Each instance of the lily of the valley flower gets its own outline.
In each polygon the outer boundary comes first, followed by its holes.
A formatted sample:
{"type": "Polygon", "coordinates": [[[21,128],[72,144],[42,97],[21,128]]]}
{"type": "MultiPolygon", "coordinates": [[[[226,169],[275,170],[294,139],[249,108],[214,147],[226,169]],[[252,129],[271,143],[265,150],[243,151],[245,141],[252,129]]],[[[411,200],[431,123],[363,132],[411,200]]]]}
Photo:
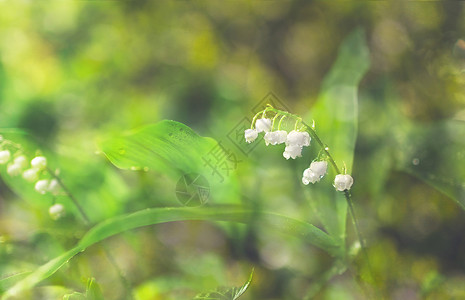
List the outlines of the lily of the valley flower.
{"type": "Polygon", "coordinates": [[[353,183],[353,179],[350,175],[346,174],[337,174],[334,181],[334,188],[335,186],[336,190],[341,191],[349,190],[351,187],[353,183]]]}
{"type": "Polygon", "coordinates": [[[301,157],[302,147],[297,145],[290,145],[286,146],[283,156],[288,160],[290,158],[294,159],[297,157],[301,157]]]}
{"type": "Polygon", "coordinates": [[[45,179],[43,180],[38,180],[35,185],[35,189],[38,193],[42,194],[46,194],[46,193],[48,190],[49,185],[49,181],[45,179]]]}
{"type": "Polygon", "coordinates": [[[65,209],[63,205],[61,204],[53,204],[49,209],[49,213],[50,217],[54,220],[57,220],[63,216],[64,216],[65,212],[65,209]]]}
{"type": "Polygon", "coordinates": [[[246,142],[249,143],[253,142],[258,136],[258,131],[255,129],[246,129],[244,133],[246,142]]]}
{"type": "Polygon", "coordinates": [[[10,160],[11,156],[11,155],[10,151],[6,150],[2,150],[1,152],[0,150],[0,164],[5,164],[10,160]]]}
{"type": "Polygon", "coordinates": [[[271,130],[272,125],[272,121],[271,119],[264,118],[256,120],[255,127],[258,133],[263,132],[270,132],[271,130]]]}
{"type": "Polygon", "coordinates": [[[264,139],[267,146],[270,144],[273,145],[281,144],[285,142],[287,137],[287,132],[283,130],[277,130],[279,131],[268,132],[265,134],[264,139]]]}
{"type": "Polygon", "coordinates": [[[325,161],[316,161],[311,163],[310,167],[305,170],[304,169],[302,180],[303,184],[307,185],[310,183],[314,184],[316,182],[320,181],[321,178],[326,174],[328,163],[325,161]]]}
{"type": "Polygon", "coordinates": [[[304,132],[293,130],[287,135],[286,144],[287,145],[297,145],[302,147],[305,146],[309,146],[310,144],[311,139],[308,132],[304,131],[304,132]]]}
{"type": "Polygon", "coordinates": [[[32,168],[40,171],[41,170],[45,169],[47,165],[47,161],[45,157],[43,156],[37,156],[31,160],[31,164],[32,168]]]}

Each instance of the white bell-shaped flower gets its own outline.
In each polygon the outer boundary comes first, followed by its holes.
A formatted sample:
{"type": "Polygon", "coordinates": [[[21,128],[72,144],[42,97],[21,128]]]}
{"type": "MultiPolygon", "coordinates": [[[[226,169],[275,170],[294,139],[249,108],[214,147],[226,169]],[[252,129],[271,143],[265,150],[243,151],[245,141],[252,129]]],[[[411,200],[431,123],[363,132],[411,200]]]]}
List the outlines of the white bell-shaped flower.
{"type": "Polygon", "coordinates": [[[65,209],[63,205],[61,204],[53,204],[49,209],[49,213],[50,217],[54,220],[57,220],[64,216],[65,212],[65,209]]]}
{"type": "Polygon", "coordinates": [[[303,184],[307,185],[310,183],[314,183],[320,181],[321,178],[326,174],[328,163],[325,161],[317,161],[311,163],[310,167],[305,170],[304,169],[302,180],[303,184]]]}
{"type": "Polygon", "coordinates": [[[11,176],[16,176],[20,174],[22,170],[21,166],[15,163],[9,163],[7,167],[7,173],[11,176]]]}
{"type": "Polygon", "coordinates": [[[48,192],[49,185],[49,181],[45,179],[43,180],[38,180],[35,185],[35,189],[38,193],[42,194],[46,194],[47,190],[48,192]]]}
{"type": "Polygon", "coordinates": [[[311,139],[308,133],[309,132],[303,132],[292,130],[287,136],[286,141],[286,145],[295,145],[303,147],[304,146],[309,146],[310,144],[311,139]]]}
{"type": "Polygon", "coordinates": [[[337,174],[334,181],[334,188],[335,186],[336,190],[341,191],[349,190],[351,187],[353,183],[353,179],[350,175],[346,174],[337,174]]]}
{"type": "Polygon", "coordinates": [[[0,164],[5,164],[10,160],[11,156],[11,155],[10,151],[6,150],[2,150],[1,152],[0,150],[0,164]]]}
{"type": "Polygon", "coordinates": [[[258,133],[256,129],[246,129],[244,133],[246,142],[249,143],[253,142],[258,137],[258,133]]]}
{"type": "Polygon", "coordinates": [[[14,163],[20,167],[22,169],[26,168],[28,164],[28,162],[26,156],[22,155],[21,155],[14,158],[14,163]]]}
{"type": "Polygon", "coordinates": [[[285,147],[285,152],[284,150],[283,156],[287,159],[291,158],[294,159],[297,157],[301,157],[302,147],[297,145],[289,145],[285,147]]]}
{"type": "Polygon", "coordinates": [[[37,170],[41,170],[45,169],[47,165],[47,161],[45,157],[43,156],[37,156],[31,160],[31,164],[32,168],[37,170]]]}
{"type": "Polygon", "coordinates": [[[60,187],[59,183],[57,179],[52,179],[49,184],[48,189],[49,192],[56,196],[57,195],[60,193],[60,187]]]}
{"type": "Polygon", "coordinates": [[[287,132],[283,130],[278,130],[280,131],[268,132],[266,133],[264,137],[265,142],[268,147],[269,144],[274,145],[281,144],[285,142],[287,137],[287,132]]]}
{"type": "Polygon", "coordinates": [[[263,118],[261,119],[256,120],[255,127],[258,133],[263,132],[267,132],[271,131],[272,121],[271,119],[263,118]]]}
{"type": "Polygon", "coordinates": [[[38,175],[38,170],[36,169],[28,169],[23,172],[22,176],[25,180],[29,182],[33,182],[37,181],[39,176],[38,175]]]}

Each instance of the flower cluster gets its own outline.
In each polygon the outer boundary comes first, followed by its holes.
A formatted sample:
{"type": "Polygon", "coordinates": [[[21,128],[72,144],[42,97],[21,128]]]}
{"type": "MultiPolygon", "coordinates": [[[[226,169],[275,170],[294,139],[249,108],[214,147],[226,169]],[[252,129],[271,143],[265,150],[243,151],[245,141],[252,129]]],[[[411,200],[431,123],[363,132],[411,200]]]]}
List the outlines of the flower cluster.
{"type": "MultiPolygon", "coordinates": [[[[20,175],[26,181],[34,184],[34,188],[38,193],[43,194],[49,193],[55,196],[60,194],[61,190],[60,182],[55,178],[46,178],[51,176],[50,175],[47,168],[47,161],[46,157],[39,155],[29,160],[19,148],[19,146],[7,140],[5,140],[0,135],[0,165],[6,165],[6,171],[10,176],[15,177],[20,175]]],[[[55,214],[50,213],[52,218],[56,219],[53,216],[60,216],[64,213],[62,211],[61,214],[53,213],[55,214]]],[[[60,204],[55,204],[53,207],[60,204]]],[[[56,211],[57,207],[53,209],[56,211]]]]}
{"type": "MultiPolygon", "coordinates": [[[[309,132],[316,136],[316,140],[325,151],[325,155],[319,155],[319,159],[312,162],[308,168],[303,171],[302,181],[304,185],[313,184],[320,181],[327,172],[328,164],[327,160],[331,161],[337,171],[337,168],[326,147],[324,146],[314,130],[302,122],[301,118],[295,115],[275,109],[269,105],[266,109],[258,113],[254,117],[250,128],[245,130],[244,135],[247,143],[253,143],[258,137],[259,133],[264,132],[264,138],[266,146],[273,145],[285,144],[285,148],[282,156],[287,159],[301,157],[303,148],[310,146],[311,138],[309,132]],[[281,129],[282,121],[286,116],[295,120],[295,124],[294,129],[289,132],[281,129]],[[275,121],[280,116],[280,121],[275,131],[275,121]],[[266,117],[267,113],[275,114],[272,119],[266,117]],[[260,119],[256,119],[260,114],[262,115],[260,119]]],[[[340,174],[335,177],[333,185],[338,191],[345,191],[350,189],[353,183],[352,177],[347,174],[340,174]]]]}
{"type": "Polygon", "coordinates": [[[273,127],[272,124],[272,120],[267,118],[263,118],[256,120],[255,128],[245,129],[245,136],[246,142],[250,143],[256,140],[260,132],[265,132],[264,139],[266,145],[276,145],[285,143],[286,147],[282,155],[287,159],[291,158],[294,159],[301,156],[302,151],[303,147],[311,145],[310,144],[311,139],[308,132],[304,132],[293,130],[288,133],[287,131],[283,130],[272,131],[273,127]]]}

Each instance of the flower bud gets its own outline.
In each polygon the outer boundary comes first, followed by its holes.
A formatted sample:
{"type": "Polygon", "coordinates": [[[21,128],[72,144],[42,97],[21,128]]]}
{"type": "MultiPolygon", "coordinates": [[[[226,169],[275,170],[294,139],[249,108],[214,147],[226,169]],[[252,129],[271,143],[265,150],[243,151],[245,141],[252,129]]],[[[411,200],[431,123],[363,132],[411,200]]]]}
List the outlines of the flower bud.
{"type": "Polygon", "coordinates": [[[257,130],[253,129],[246,129],[244,133],[246,142],[249,143],[253,142],[258,137],[258,133],[257,130]]]}
{"type": "Polygon", "coordinates": [[[47,180],[38,180],[35,185],[35,189],[38,193],[42,194],[46,194],[46,193],[48,190],[49,185],[49,181],[47,180]]]}
{"type": "Polygon", "coordinates": [[[346,174],[337,174],[334,181],[334,188],[335,186],[336,190],[341,191],[349,190],[351,187],[353,183],[353,179],[350,175],[346,174]]]}
{"type": "Polygon", "coordinates": [[[34,182],[38,180],[38,170],[36,169],[28,169],[23,172],[22,176],[26,181],[30,182],[34,182]]]}
{"type": "Polygon", "coordinates": [[[11,155],[10,151],[6,150],[2,150],[1,152],[0,150],[0,164],[5,164],[10,160],[11,156],[11,155]]]}
{"type": "Polygon", "coordinates": [[[287,159],[291,158],[294,159],[297,157],[301,157],[301,155],[302,147],[297,145],[289,145],[287,146],[286,146],[283,156],[287,159]]]}
{"type": "Polygon", "coordinates": [[[271,119],[263,118],[262,119],[258,119],[255,124],[255,127],[258,133],[263,132],[267,132],[271,131],[272,120],[271,119]]]}
{"type": "Polygon", "coordinates": [[[31,160],[31,164],[32,168],[37,170],[41,170],[45,169],[47,165],[47,161],[45,157],[43,156],[37,156],[31,160]]]}
{"type": "Polygon", "coordinates": [[[310,167],[306,169],[303,173],[302,182],[306,185],[320,181],[321,178],[326,174],[327,168],[328,165],[326,161],[317,161],[311,163],[310,167]]]}
{"type": "Polygon", "coordinates": [[[63,217],[65,213],[65,209],[63,205],[61,204],[53,204],[49,209],[49,213],[50,217],[54,220],[58,220],[59,218],[63,217]]]}

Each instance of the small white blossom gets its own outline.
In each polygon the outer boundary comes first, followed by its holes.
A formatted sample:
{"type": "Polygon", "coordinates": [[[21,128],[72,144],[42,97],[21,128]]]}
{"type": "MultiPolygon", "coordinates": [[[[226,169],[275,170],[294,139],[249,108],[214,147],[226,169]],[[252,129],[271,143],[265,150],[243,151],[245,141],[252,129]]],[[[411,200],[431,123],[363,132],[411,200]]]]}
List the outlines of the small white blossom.
{"type": "Polygon", "coordinates": [[[263,118],[261,119],[256,120],[255,127],[258,133],[263,132],[267,132],[271,131],[272,120],[271,119],[263,118]]]}
{"type": "Polygon", "coordinates": [[[22,169],[26,168],[28,163],[27,160],[27,158],[23,155],[21,155],[19,156],[14,159],[14,163],[20,167],[22,169]]]}
{"type": "Polygon", "coordinates": [[[40,180],[36,182],[35,186],[35,190],[39,193],[42,194],[46,194],[47,190],[48,192],[49,185],[49,181],[45,179],[44,180],[40,180]]]}
{"type": "Polygon", "coordinates": [[[268,147],[269,144],[274,145],[280,144],[285,142],[287,137],[287,132],[282,130],[278,130],[280,131],[268,132],[266,133],[264,137],[265,142],[268,147]]]}
{"type": "Polygon", "coordinates": [[[39,176],[38,175],[38,170],[36,169],[28,169],[23,172],[22,176],[25,180],[29,182],[33,182],[37,181],[39,176]]]}
{"type": "Polygon", "coordinates": [[[249,143],[253,142],[258,136],[258,131],[255,129],[246,129],[244,133],[246,142],[249,143]]]}
{"type": "Polygon", "coordinates": [[[328,165],[326,161],[317,161],[311,163],[310,167],[305,170],[304,169],[302,180],[303,184],[307,185],[310,183],[314,183],[320,181],[321,178],[326,174],[327,168],[328,165]]]}
{"type": "Polygon", "coordinates": [[[7,173],[11,176],[16,176],[20,174],[22,170],[21,166],[15,163],[9,163],[7,167],[7,173]]]}
{"type": "Polygon", "coordinates": [[[33,169],[41,170],[45,169],[47,165],[47,161],[45,157],[43,156],[37,156],[31,160],[31,165],[33,169]]]}
{"type": "Polygon", "coordinates": [[[11,156],[11,155],[10,151],[6,150],[2,150],[1,152],[0,150],[0,164],[5,164],[10,160],[11,156]]]}
{"type": "Polygon", "coordinates": [[[308,133],[309,132],[303,132],[292,130],[287,136],[286,141],[286,145],[295,145],[303,147],[304,146],[309,146],[310,144],[311,139],[308,133]]]}
{"type": "Polygon", "coordinates": [[[283,156],[287,159],[291,158],[294,159],[297,157],[301,157],[302,147],[297,145],[290,145],[286,146],[283,156]]]}
{"type": "Polygon", "coordinates": [[[335,186],[336,190],[341,191],[349,190],[351,187],[353,183],[353,179],[350,175],[346,174],[337,174],[334,181],[334,188],[335,186]]]}
{"type": "Polygon", "coordinates": [[[60,187],[59,183],[57,179],[52,179],[48,187],[48,191],[52,193],[54,196],[58,195],[60,191],[60,187]]]}
{"type": "Polygon", "coordinates": [[[65,209],[63,205],[61,204],[53,204],[49,209],[49,213],[50,217],[54,220],[57,220],[63,216],[64,216],[65,212],[65,209]]]}

